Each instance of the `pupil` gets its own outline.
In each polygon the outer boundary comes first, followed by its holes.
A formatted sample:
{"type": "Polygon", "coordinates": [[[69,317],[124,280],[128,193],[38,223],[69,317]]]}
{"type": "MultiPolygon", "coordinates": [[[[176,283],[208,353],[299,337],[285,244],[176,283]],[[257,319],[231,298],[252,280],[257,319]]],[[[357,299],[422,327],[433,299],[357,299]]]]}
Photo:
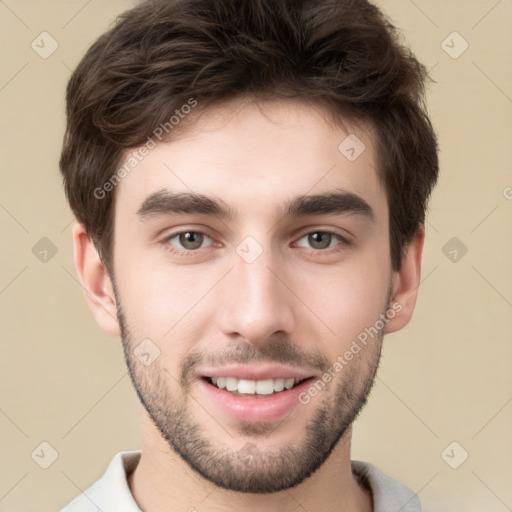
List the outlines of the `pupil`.
{"type": "Polygon", "coordinates": [[[320,232],[309,235],[309,241],[312,247],[319,249],[324,249],[330,246],[331,238],[331,234],[320,232]]]}
{"type": "Polygon", "coordinates": [[[203,235],[201,233],[191,232],[187,232],[180,235],[180,242],[182,246],[188,249],[196,249],[200,247],[202,243],[203,239],[203,235]]]}

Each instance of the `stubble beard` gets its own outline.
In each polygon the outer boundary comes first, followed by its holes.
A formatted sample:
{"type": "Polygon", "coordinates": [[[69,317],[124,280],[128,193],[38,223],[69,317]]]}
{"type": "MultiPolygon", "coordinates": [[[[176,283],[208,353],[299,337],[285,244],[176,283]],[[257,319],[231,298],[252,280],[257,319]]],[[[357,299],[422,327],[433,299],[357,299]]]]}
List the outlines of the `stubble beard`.
{"type": "MultiPolygon", "coordinates": [[[[290,444],[275,450],[260,450],[257,442],[263,438],[267,439],[291,418],[285,417],[277,423],[237,423],[235,432],[234,427],[225,427],[232,436],[240,435],[247,436],[251,439],[239,450],[229,449],[229,439],[236,439],[226,434],[228,443],[224,444],[208,435],[208,430],[192,414],[189,407],[196,400],[189,398],[191,370],[202,358],[200,353],[191,354],[181,363],[181,378],[176,378],[156,361],[146,368],[132,353],[137,343],[129,328],[114,286],[124,352],[129,374],[140,401],[157,429],[173,451],[191,468],[216,486],[238,492],[264,494],[278,492],[298,485],[320,468],[352,424],[366,403],[372,387],[379,364],[383,337],[383,330],[339,372],[335,379],[307,405],[298,404],[293,411],[293,424],[300,420],[300,407],[316,407],[313,416],[304,427],[303,441],[296,445],[296,440],[290,438],[290,444]],[[180,386],[181,394],[175,391],[180,386]]],[[[229,362],[243,363],[255,359],[269,361],[264,348],[245,343],[238,346],[236,361],[230,358],[229,362]]],[[[297,351],[287,340],[273,341],[268,353],[276,354],[297,351]]],[[[208,418],[208,413],[200,407],[202,418],[208,418]]],[[[389,307],[389,294],[386,307],[389,307]]],[[[279,363],[284,358],[278,357],[279,363]]]]}

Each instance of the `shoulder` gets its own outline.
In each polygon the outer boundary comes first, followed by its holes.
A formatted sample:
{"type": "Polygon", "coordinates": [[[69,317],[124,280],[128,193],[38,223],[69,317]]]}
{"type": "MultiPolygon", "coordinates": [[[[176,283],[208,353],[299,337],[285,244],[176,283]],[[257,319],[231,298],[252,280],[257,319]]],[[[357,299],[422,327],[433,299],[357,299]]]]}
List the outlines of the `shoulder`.
{"type": "Polygon", "coordinates": [[[374,512],[386,512],[390,510],[399,510],[402,512],[421,512],[421,504],[418,495],[408,487],[389,476],[375,466],[366,462],[360,461],[351,461],[352,469],[353,473],[360,483],[370,490],[372,494],[374,506],[374,512]]]}
{"type": "Polygon", "coordinates": [[[141,512],[136,504],[130,491],[127,480],[127,476],[137,465],[139,461],[141,452],[137,451],[126,451],[117,453],[113,458],[103,476],[91,486],[82,492],[59,512],[108,512],[122,505],[125,512],[141,512]]]}

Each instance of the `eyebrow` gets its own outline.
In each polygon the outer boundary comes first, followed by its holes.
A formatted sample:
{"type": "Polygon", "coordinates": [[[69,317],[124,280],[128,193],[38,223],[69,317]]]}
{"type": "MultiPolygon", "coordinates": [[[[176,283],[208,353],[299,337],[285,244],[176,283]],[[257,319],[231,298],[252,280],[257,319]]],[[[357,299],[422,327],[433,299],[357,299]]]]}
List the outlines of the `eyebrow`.
{"type": "Polygon", "coordinates": [[[292,200],[286,208],[285,215],[290,216],[320,215],[325,214],[352,214],[359,215],[373,222],[375,221],[375,212],[368,202],[358,195],[351,192],[341,191],[315,195],[306,195],[297,197],[292,200]]]}
{"type": "Polygon", "coordinates": [[[228,206],[223,202],[217,199],[213,199],[201,194],[193,193],[171,193],[166,190],[161,190],[147,197],[142,204],[136,214],[142,218],[156,215],[167,214],[174,214],[191,213],[212,215],[221,218],[231,218],[235,215],[228,206]]]}
{"type": "MultiPolygon", "coordinates": [[[[207,214],[223,219],[234,219],[235,213],[225,202],[198,193],[172,193],[167,190],[161,190],[152,194],[146,198],[137,212],[138,216],[142,219],[159,215],[186,214],[207,214]]],[[[375,212],[368,202],[358,195],[348,191],[338,191],[321,194],[297,196],[284,206],[284,215],[293,217],[332,214],[353,214],[362,216],[371,222],[375,222],[375,212]]]]}

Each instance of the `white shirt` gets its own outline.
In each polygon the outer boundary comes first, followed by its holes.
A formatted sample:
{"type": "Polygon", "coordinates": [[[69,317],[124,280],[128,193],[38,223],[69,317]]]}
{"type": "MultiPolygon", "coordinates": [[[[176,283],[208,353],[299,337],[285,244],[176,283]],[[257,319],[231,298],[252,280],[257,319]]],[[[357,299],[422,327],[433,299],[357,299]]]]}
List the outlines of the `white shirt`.
{"type": "MultiPolygon", "coordinates": [[[[131,493],[128,483],[127,477],[136,467],[140,459],[141,450],[120,452],[115,455],[103,476],[61,510],[60,512],[141,512],[131,493]]],[[[376,467],[368,463],[359,461],[351,461],[352,470],[356,477],[369,488],[373,496],[374,512],[421,512],[421,505],[417,494],[407,487],[385,474],[376,467]]]]}

